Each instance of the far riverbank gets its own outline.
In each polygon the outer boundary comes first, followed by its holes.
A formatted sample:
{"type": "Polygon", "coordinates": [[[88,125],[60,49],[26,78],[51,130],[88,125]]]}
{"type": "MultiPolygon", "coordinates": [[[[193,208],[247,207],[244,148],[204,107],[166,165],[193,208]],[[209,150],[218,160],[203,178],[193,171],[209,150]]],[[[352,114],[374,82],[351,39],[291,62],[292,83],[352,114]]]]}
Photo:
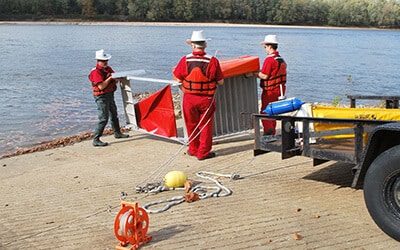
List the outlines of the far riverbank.
{"type": "MultiPolygon", "coordinates": [[[[173,26],[177,26],[210,27],[240,27],[263,28],[286,28],[309,29],[331,29],[344,30],[348,29],[361,30],[380,30],[379,28],[371,27],[346,27],[324,26],[315,26],[293,25],[281,25],[259,24],[247,24],[225,23],[204,23],[172,22],[114,22],[112,21],[108,22],[72,20],[56,20],[54,21],[0,21],[0,25],[4,24],[27,25],[90,25],[113,26],[161,26],[159,27],[166,26],[164,27],[173,26]]],[[[381,29],[384,30],[389,30],[387,29],[381,29]]],[[[400,29],[393,29],[396,30],[400,30],[400,29]]]]}

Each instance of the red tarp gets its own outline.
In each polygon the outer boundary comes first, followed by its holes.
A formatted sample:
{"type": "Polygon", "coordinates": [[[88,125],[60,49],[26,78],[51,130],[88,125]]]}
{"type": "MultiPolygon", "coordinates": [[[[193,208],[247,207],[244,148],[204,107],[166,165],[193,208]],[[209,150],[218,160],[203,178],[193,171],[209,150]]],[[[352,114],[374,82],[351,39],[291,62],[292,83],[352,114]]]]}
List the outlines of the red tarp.
{"type": "Polygon", "coordinates": [[[144,129],[149,132],[159,135],[169,137],[177,137],[177,131],[175,117],[174,108],[170,85],[167,86],[148,97],[139,102],[135,104],[135,110],[137,125],[140,128],[144,129]]]}

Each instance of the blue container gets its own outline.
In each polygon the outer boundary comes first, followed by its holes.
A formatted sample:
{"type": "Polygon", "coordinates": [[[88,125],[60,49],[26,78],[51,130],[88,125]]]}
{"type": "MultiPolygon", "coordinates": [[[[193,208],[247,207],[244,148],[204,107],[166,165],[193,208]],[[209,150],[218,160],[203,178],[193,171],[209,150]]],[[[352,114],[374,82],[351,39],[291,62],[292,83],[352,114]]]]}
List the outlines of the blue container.
{"type": "Polygon", "coordinates": [[[269,103],[266,108],[263,112],[267,113],[269,115],[276,115],[284,113],[289,112],[300,109],[301,105],[305,103],[296,98],[290,98],[288,99],[269,103]]]}

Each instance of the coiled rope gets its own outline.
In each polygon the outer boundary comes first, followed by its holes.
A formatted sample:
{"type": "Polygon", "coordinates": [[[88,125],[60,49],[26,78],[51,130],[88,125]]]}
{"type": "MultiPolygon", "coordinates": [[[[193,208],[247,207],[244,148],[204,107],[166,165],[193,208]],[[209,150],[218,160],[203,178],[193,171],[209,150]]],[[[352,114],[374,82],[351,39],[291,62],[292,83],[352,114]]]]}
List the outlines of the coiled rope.
{"type": "MultiPolygon", "coordinates": [[[[203,127],[195,134],[196,131],[202,123],[214,102],[215,100],[215,93],[209,106],[197,125],[190,135],[189,135],[187,144],[180,147],[178,151],[144,180],[141,185],[136,185],[136,192],[155,193],[172,190],[188,191],[183,188],[169,188],[164,186],[162,182],[146,182],[153,176],[153,180],[159,178],[160,174],[164,172],[168,165],[176,158],[186,145],[190,144],[195,138],[199,136],[204,127],[212,120],[209,118],[203,127]]],[[[212,175],[218,177],[225,177],[231,180],[235,180],[240,178],[239,174],[235,173],[229,175],[219,174],[207,171],[201,171],[196,173],[197,176],[201,178],[206,179],[214,183],[217,186],[193,186],[187,193],[197,193],[200,200],[213,197],[222,197],[232,195],[232,190],[223,185],[216,179],[211,177],[212,175]],[[206,192],[211,190],[213,192],[206,192]]],[[[158,213],[163,212],[169,209],[173,206],[183,203],[185,200],[185,196],[181,195],[182,196],[176,196],[166,199],[148,203],[142,206],[145,211],[149,213],[158,213]],[[165,204],[161,209],[150,209],[151,206],[159,205],[161,204],[165,204]]],[[[246,164],[246,166],[242,167],[240,171],[245,167],[250,164],[246,164]]]]}
{"type": "MultiPolygon", "coordinates": [[[[216,179],[211,177],[210,175],[221,177],[228,177],[231,181],[240,177],[237,175],[228,175],[218,174],[211,172],[205,171],[201,171],[196,173],[197,176],[201,178],[206,179],[214,183],[217,186],[195,186],[188,192],[199,193],[199,198],[200,200],[213,197],[223,197],[231,195],[233,193],[232,190],[225,186],[219,181],[216,179]],[[207,190],[215,190],[212,192],[208,193],[207,190]]],[[[173,206],[183,203],[185,201],[185,197],[183,196],[177,196],[162,200],[148,203],[142,206],[148,213],[158,213],[163,212],[167,210],[173,206]],[[159,209],[149,209],[149,207],[156,205],[165,204],[163,203],[167,203],[165,206],[159,209]]],[[[174,190],[186,190],[183,188],[174,188],[174,190]]]]}

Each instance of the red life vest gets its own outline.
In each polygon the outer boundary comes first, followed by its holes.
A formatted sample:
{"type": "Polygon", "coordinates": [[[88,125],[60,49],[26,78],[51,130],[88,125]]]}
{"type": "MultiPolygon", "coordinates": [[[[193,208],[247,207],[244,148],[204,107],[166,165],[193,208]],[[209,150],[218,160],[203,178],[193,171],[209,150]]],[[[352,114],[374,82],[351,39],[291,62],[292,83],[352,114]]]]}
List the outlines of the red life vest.
{"type": "Polygon", "coordinates": [[[286,73],[287,75],[286,68],[286,64],[282,57],[278,56],[273,56],[273,57],[278,63],[278,67],[277,72],[275,76],[271,76],[266,80],[261,79],[260,82],[260,87],[265,90],[269,91],[274,90],[274,89],[279,87],[280,84],[285,85],[286,83],[286,73]]]}
{"type": "Polygon", "coordinates": [[[216,91],[217,85],[217,81],[214,79],[210,79],[207,75],[210,63],[212,57],[207,55],[201,56],[195,56],[192,54],[186,55],[186,63],[188,75],[183,79],[182,84],[182,91],[185,93],[195,94],[202,95],[213,95],[216,91]]]}
{"type": "Polygon", "coordinates": [[[89,80],[91,81],[92,85],[93,94],[96,96],[102,95],[108,93],[116,91],[117,87],[114,81],[117,81],[115,80],[114,80],[111,82],[102,90],[99,89],[98,86],[91,78],[92,73],[95,73],[92,71],[96,71],[99,72],[102,76],[103,81],[107,79],[113,72],[111,71],[103,70],[105,69],[94,67],[96,68],[93,68],[88,76],[89,80]]]}

